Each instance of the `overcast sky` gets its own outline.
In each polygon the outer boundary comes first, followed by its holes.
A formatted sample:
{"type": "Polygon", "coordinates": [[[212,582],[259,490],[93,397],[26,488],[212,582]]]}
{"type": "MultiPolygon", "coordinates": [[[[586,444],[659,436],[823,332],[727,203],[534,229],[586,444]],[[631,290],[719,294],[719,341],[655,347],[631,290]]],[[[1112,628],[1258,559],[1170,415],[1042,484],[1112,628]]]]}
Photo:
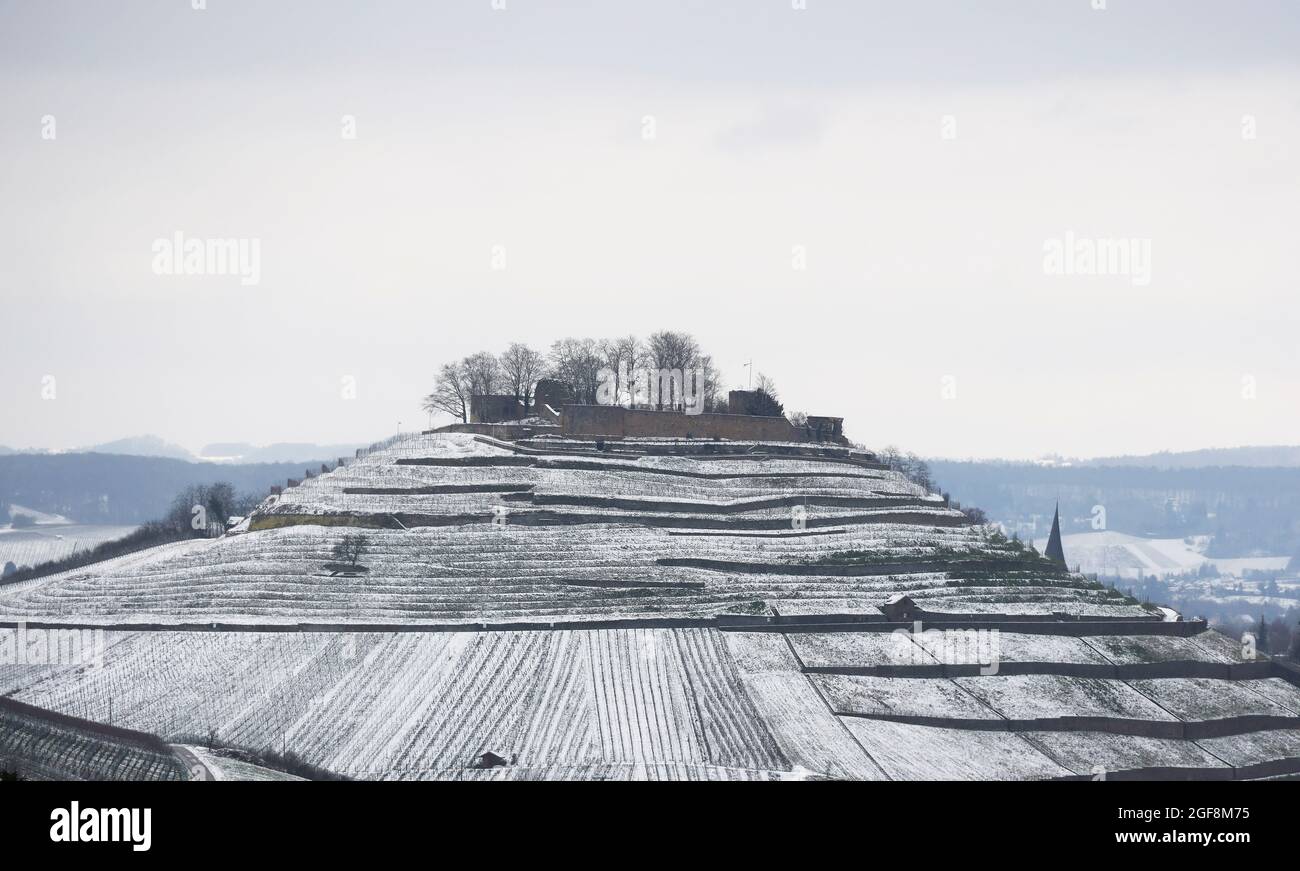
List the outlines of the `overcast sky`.
{"type": "Polygon", "coordinates": [[[429,423],[419,404],[439,363],[518,340],[545,349],[558,337],[690,330],[736,386],[745,384],[748,360],[775,380],[788,409],[843,416],[852,439],[943,456],[1099,455],[1299,441],[1300,9],[1294,2],[1110,0],[971,2],[792,0],[566,2],[467,0],[362,3],[220,0],[86,3],[0,1],[0,445],[61,448],[149,432],[194,449],[213,441],[369,441],[429,423]],[[257,240],[260,278],[156,274],[154,241],[184,237],[257,240]],[[1151,268],[1119,275],[1049,274],[1044,251],[1066,241],[1136,240],[1151,268]]]}

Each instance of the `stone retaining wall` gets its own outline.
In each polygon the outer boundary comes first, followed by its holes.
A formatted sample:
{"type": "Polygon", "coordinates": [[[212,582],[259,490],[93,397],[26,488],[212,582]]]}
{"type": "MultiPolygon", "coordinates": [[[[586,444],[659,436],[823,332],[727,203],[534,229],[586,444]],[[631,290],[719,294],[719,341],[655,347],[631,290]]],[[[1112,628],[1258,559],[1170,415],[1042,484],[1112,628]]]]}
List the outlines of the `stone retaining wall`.
{"type": "Polygon", "coordinates": [[[764,417],[748,415],[705,413],[691,415],[682,413],[622,408],[618,406],[586,405],[565,405],[560,416],[564,435],[617,437],[726,439],[743,441],[809,442],[808,431],[794,426],[784,417],[764,417]]]}

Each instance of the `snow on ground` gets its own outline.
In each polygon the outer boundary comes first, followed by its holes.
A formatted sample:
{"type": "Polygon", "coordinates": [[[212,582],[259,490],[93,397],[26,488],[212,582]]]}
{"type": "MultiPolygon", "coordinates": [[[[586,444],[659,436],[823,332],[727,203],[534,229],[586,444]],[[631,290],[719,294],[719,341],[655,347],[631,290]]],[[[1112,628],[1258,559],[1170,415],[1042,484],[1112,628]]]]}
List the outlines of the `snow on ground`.
{"type": "MultiPolygon", "coordinates": [[[[779,772],[793,768],[718,630],[628,630],[385,634],[318,633],[116,633],[102,668],[60,671],[16,689],[19,701],[90,719],[106,719],[111,703],[115,724],[163,735],[167,739],[212,733],[221,744],[256,749],[288,747],[309,762],[350,776],[421,778],[468,769],[483,750],[495,751],[522,767],[665,764],[779,772]]],[[[807,759],[811,770],[823,770],[828,758],[807,759]]],[[[783,672],[811,690],[793,667],[783,672]]]]}
{"type": "Polygon", "coordinates": [[[0,708],[0,770],[16,772],[26,779],[71,781],[88,780],[185,780],[187,773],[183,765],[165,746],[88,724],[55,720],[41,713],[26,711],[7,705],[0,708]]]}
{"type": "Polygon", "coordinates": [[[1169,662],[1181,661],[1219,663],[1240,662],[1241,657],[1229,657],[1215,641],[1205,645],[1198,643],[1199,639],[1173,636],[1125,636],[1092,636],[1086,639],[1086,644],[1097,651],[1111,662],[1118,664],[1169,662]]]}
{"type": "Polygon", "coordinates": [[[846,551],[877,562],[944,565],[955,557],[1006,559],[1009,550],[895,473],[815,456],[752,459],[661,455],[614,458],[514,452],[507,443],[466,434],[407,435],[273,497],[251,520],[253,531],[140,562],[107,562],[23,589],[0,589],[0,618],[67,617],[104,623],[416,621],[438,623],[630,616],[706,616],[721,613],[872,613],[890,596],[903,592],[928,609],[951,613],[1056,613],[1127,617],[1144,616],[1142,609],[1080,579],[1043,578],[1040,582],[966,584],[933,570],[862,576],[816,572],[817,564],[846,551]],[[356,530],[351,523],[389,528],[365,528],[364,572],[349,577],[328,569],[334,547],[356,530]],[[837,521],[833,535],[804,535],[803,519],[837,521]],[[442,516],[446,525],[406,527],[397,516],[442,516]],[[717,561],[721,566],[663,564],[691,559],[717,561]],[[725,563],[752,563],[745,572],[728,571],[725,563]],[[581,504],[595,496],[605,504],[581,504]]]}
{"type": "MultiPolygon", "coordinates": [[[[977,641],[975,649],[981,653],[983,647],[995,654],[998,662],[1024,663],[1028,662],[1106,665],[1108,660],[1088,645],[1089,639],[1067,636],[1031,634],[999,631],[991,634],[986,640],[977,641]]],[[[954,647],[961,651],[960,640],[950,641],[944,636],[927,636],[923,634],[920,639],[922,646],[940,656],[954,647]]],[[[981,661],[974,664],[982,665],[986,664],[981,661]]]]}
{"type": "Polygon", "coordinates": [[[1176,718],[1121,680],[1073,677],[1057,675],[1013,675],[957,678],[953,681],[1007,719],[1024,720],[1067,717],[1102,717],[1157,721],[1171,721],[1176,718]]]}
{"type": "Polygon", "coordinates": [[[276,781],[284,782],[291,781],[303,781],[303,778],[283,772],[219,754],[204,747],[196,745],[183,745],[185,749],[195,756],[216,781],[255,781],[259,782],[276,781]]]}
{"type": "Polygon", "coordinates": [[[1131,686],[1184,721],[1199,721],[1248,716],[1295,717],[1300,713],[1300,690],[1277,679],[1262,681],[1235,681],[1206,678],[1162,678],[1130,681],[1131,686]]]}
{"type": "MultiPolygon", "coordinates": [[[[1182,538],[1150,539],[1109,530],[1062,535],[1062,543],[1068,565],[1084,573],[1116,577],[1155,576],[1162,577],[1195,571],[1208,562],[1222,574],[1240,576],[1247,570],[1283,570],[1290,559],[1286,556],[1271,557],[1207,558],[1203,552],[1204,540],[1195,539],[1190,543],[1182,538]]],[[[1035,547],[1041,552],[1045,550],[1046,538],[1034,540],[1035,547]]]]}
{"type": "Polygon", "coordinates": [[[1225,763],[1196,742],[1179,739],[1112,734],[1101,732],[1053,732],[1022,732],[1027,740],[1077,775],[1095,778],[1112,777],[1121,772],[1150,768],[1198,769],[1205,771],[1226,770],[1225,763]]]}
{"type": "Polygon", "coordinates": [[[843,716],[842,721],[866,751],[895,780],[976,780],[1041,779],[1069,776],[1072,772],[1050,759],[1019,734],[997,731],[975,731],[908,724],[843,716]]]}
{"type": "Polygon", "coordinates": [[[820,668],[857,668],[902,665],[937,664],[937,662],[912,641],[910,633],[856,632],[838,633],[810,633],[798,632],[789,635],[791,645],[805,667],[820,668]]]}
{"type": "Polygon", "coordinates": [[[1290,562],[1289,556],[1277,557],[1216,558],[1209,560],[1218,570],[1221,575],[1242,576],[1248,571],[1284,571],[1290,562]]]}
{"type": "Polygon", "coordinates": [[[1293,759],[1296,755],[1296,749],[1300,744],[1300,729],[1287,729],[1254,732],[1241,735],[1202,739],[1197,743],[1229,765],[1242,767],[1284,759],[1293,759]]]}
{"type": "Polygon", "coordinates": [[[868,756],[834,715],[805,676],[801,674],[784,638],[776,633],[725,633],[725,641],[760,719],[765,723],[782,753],[794,770],[809,770],[839,779],[866,780],[884,780],[888,777],[878,764],[868,756]]]}
{"type": "Polygon", "coordinates": [[[68,518],[59,514],[43,512],[12,503],[8,510],[8,515],[0,514],[0,525],[10,523],[14,518],[21,517],[29,518],[37,524],[46,524],[53,525],[74,523],[68,518]]]}
{"type": "MultiPolygon", "coordinates": [[[[1147,614],[1138,606],[1116,604],[1106,591],[1055,582],[1040,587],[952,586],[942,574],[928,572],[861,576],[736,572],[689,566],[665,566],[660,560],[691,558],[769,564],[814,563],[836,548],[869,550],[883,559],[911,560],[925,555],[916,528],[898,525],[863,526],[849,536],[762,538],[670,535],[661,530],[619,524],[563,526],[496,526],[486,522],[478,525],[366,531],[368,549],[361,562],[369,571],[354,577],[331,574],[332,548],[350,532],[346,527],[296,526],[232,536],[131,561],[100,563],[19,590],[0,588],[0,618],[72,615],[101,622],[292,621],[300,620],[461,622],[536,617],[581,619],[606,615],[706,615],[748,608],[752,602],[803,603],[799,610],[838,613],[845,598],[858,601],[864,611],[902,591],[930,610],[960,613],[1081,613],[1133,617],[1147,614]]],[[[965,530],[932,533],[931,542],[967,535],[967,544],[978,544],[965,530]]]]}
{"type": "MultiPolygon", "coordinates": [[[[403,435],[269,500],[252,519],[283,526],[156,548],[0,591],[0,619],[60,618],[85,623],[354,623],[453,624],[458,631],[296,632],[107,631],[103,668],[0,664],[0,694],[88,719],[107,719],[175,741],[213,734],[226,746],[292,750],[308,762],[354,777],[384,779],[521,779],[1034,778],[1087,776],[1093,769],[1178,768],[1225,771],[1206,744],[1096,732],[1115,719],[1160,723],[1263,715],[1284,726],[1300,707],[1295,686],[1275,678],[1249,680],[1080,678],[1054,674],[898,677],[894,666],[952,663],[946,639],[851,631],[725,632],[712,628],[480,629],[476,624],[760,614],[881,617],[880,605],[898,593],[938,615],[1149,618],[1149,612],[1111,591],[1032,562],[894,473],[846,461],[846,451],[765,457],[670,453],[703,449],[699,443],[622,442],[599,454],[586,442],[537,439],[522,447],[466,434],[403,435]],[[1006,721],[1076,718],[1094,717],[1090,731],[1013,733],[1006,721]],[[347,535],[364,535],[363,571],[339,575],[332,550],[347,535]],[[503,769],[475,769],[476,756],[491,749],[509,760],[503,769]],[[805,504],[809,520],[833,521],[833,527],[802,528],[791,509],[805,504]],[[397,515],[447,524],[404,527],[397,515]]],[[[1192,639],[1151,633],[1140,636],[999,633],[991,652],[1001,661],[1047,672],[1083,665],[1240,661],[1236,643],[1208,631],[1192,639]]],[[[1218,741],[1241,757],[1275,765],[1300,757],[1300,732],[1248,732],[1218,741]]],[[[1177,549],[1112,537],[1103,541],[1147,565],[1180,566],[1177,549]]],[[[240,766],[222,756],[211,763],[226,776],[240,766]]]]}
{"type": "Polygon", "coordinates": [[[12,561],[17,567],[34,566],[66,557],[75,553],[87,551],[102,543],[119,539],[131,533],[138,527],[129,525],[107,525],[64,523],[42,523],[32,527],[21,529],[0,529],[0,566],[12,561]]]}
{"type": "Polygon", "coordinates": [[[834,712],[842,715],[943,718],[974,720],[997,720],[998,715],[951,680],[940,678],[894,678],[831,674],[812,674],[810,679],[827,700],[834,712]]]}
{"type": "MultiPolygon", "coordinates": [[[[180,558],[186,554],[203,552],[214,545],[215,541],[207,539],[191,539],[159,545],[83,566],[15,583],[0,585],[0,599],[9,596],[16,597],[31,590],[46,586],[62,591],[65,585],[95,577],[108,576],[141,570],[148,564],[173,558],[180,558]]],[[[61,614],[57,608],[49,614],[61,614]]]]}

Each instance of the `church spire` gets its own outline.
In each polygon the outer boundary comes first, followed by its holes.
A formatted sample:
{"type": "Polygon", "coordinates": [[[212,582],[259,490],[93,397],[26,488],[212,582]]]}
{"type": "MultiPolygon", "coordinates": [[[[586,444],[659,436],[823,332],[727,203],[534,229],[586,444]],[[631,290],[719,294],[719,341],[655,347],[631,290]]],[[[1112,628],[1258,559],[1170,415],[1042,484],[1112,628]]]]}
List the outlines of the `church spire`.
{"type": "Polygon", "coordinates": [[[1055,511],[1051,530],[1045,551],[1046,557],[1063,568],[1068,568],[1066,562],[1063,550],[1059,520],[1059,501],[1055,511]]]}

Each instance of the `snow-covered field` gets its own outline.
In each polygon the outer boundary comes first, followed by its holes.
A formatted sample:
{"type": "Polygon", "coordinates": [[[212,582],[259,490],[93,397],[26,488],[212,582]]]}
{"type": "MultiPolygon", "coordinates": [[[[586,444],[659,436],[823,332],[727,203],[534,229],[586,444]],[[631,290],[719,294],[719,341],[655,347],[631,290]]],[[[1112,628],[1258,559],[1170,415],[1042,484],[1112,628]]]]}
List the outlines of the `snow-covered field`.
{"type": "Polygon", "coordinates": [[[470,767],[479,753],[490,750],[512,759],[515,767],[669,765],[778,773],[791,768],[776,738],[757,713],[719,631],[630,629],[601,631],[377,634],[321,633],[112,633],[102,670],[6,672],[0,692],[15,692],[19,701],[90,719],[107,719],[111,699],[115,724],[163,735],[170,740],[213,734],[223,744],[260,750],[290,748],[310,762],[351,776],[418,779],[443,776],[470,767]]]}
{"type": "Polygon", "coordinates": [[[16,566],[35,566],[45,562],[61,559],[77,552],[87,551],[102,543],[122,538],[135,530],[136,526],[63,523],[42,523],[25,529],[0,528],[0,566],[12,561],[16,566]]]}
{"type": "Polygon", "coordinates": [[[1146,611],[1082,580],[1046,576],[1004,587],[991,580],[971,585],[938,570],[955,557],[998,559],[1009,555],[984,529],[961,524],[961,517],[895,473],[812,457],[742,458],[654,456],[628,458],[516,455],[489,441],[462,434],[413,436],[288,490],[253,516],[253,531],[123,564],[105,563],[26,589],[0,590],[0,618],[72,615],[95,622],[481,621],[708,615],[731,611],[797,613],[870,613],[889,596],[903,592],[932,610],[956,613],[1052,612],[1141,617],[1146,611]],[[316,522],[324,515],[338,522],[388,525],[365,530],[364,574],[340,577],[326,569],[333,547],[356,528],[316,522]],[[856,578],[814,568],[833,554],[849,551],[914,569],[856,578]],[[839,505],[835,498],[869,502],[878,498],[912,500],[912,520],[898,519],[896,505],[877,508],[839,505]],[[398,516],[449,515],[450,525],[404,527],[398,516]],[[530,501],[505,500],[501,491],[460,492],[489,486],[526,487],[530,501]],[[751,565],[742,573],[708,566],[664,564],[689,559],[751,565]],[[508,462],[575,464],[579,467],[456,464],[508,462]],[[555,504],[594,498],[621,501],[616,505],[555,504]],[[457,492],[405,493],[415,485],[457,492]],[[656,525],[662,517],[672,517],[675,529],[656,525]],[[804,535],[807,527],[834,534],[804,535]],[[404,465],[417,460],[445,465],[404,465]],[[772,528],[750,529],[757,520],[772,528]]]}
{"type": "Polygon", "coordinates": [[[259,782],[302,781],[303,778],[219,754],[198,745],[183,745],[185,750],[194,756],[205,767],[212,778],[218,781],[255,781],[259,782]]]}
{"type": "Polygon", "coordinates": [[[132,562],[87,566],[56,581],[18,590],[0,589],[0,619],[74,614],[99,622],[292,621],[303,620],[350,622],[397,620],[440,622],[568,617],[704,615],[731,610],[751,602],[801,604],[857,600],[859,609],[876,605],[900,591],[937,611],[1000,613],[1012,610],[1149,616],[1138,606],[1120,604],[1105,590],[1051,578],[1009,589],[991,585],[964,585],[940,573],[920,572],[864,576],[786,574],[763,571],[760,566],[808,565],[836,550],[869,551],[879,559],[903,563],[925,558],[926,545],[973,549],[982,543],[976,532],[957,527],[925,531],[899,524],[863,525],[836,536],[683,536],[632,525],[532,526],[482,525],[367,531],[366,574],[354,577],[330,575],[331,548],[349,533],[344,527],[295,526],[212,540],[132,562]],[[739,573],[702,567],[662,565],[661,560],[692,558],[758,564],[756,571],[739,573]]]}
{"type": "MultiPolygon", "coordinates": [[[[1065,722],[1081,717],[1175,724],[1239,717],[1266,717],[1290,725],[1300,713],[1300,689],[1276,678],[1243,681],[1179,678],[1120,681],[1038,675],[943,678],[871,678],[838,674],[803,674],[789,642],[808,652],[802,634],[721,632],[712,628],[429,633],[351,633],[109,632],[103,667],[84,669],[22,666],[0,669],[0,692],[26,703],[88,719],[106,720],[111,706],[115,724],[184,742],[212,734],[220,743],[257,750],[291,750],[313,764],[358,778],[414,779],[489,776],[472,768],[479,754],[489,750],[511,761],[503,777],[775,778],[805,774],[856,779],[1051,777],[1087,774],[1094,764],[1114,771],[1152,767],[1218,768],[1199,741],[1149,738],[1065,727],[1045,732],[1007,732],[1004,721],[1065,722]]],[[[1295,738],[1267,742],[1268,763],[1300,756],[1300,733],[1295,738]]],[[[1157,636],[1145,636],[1135,647],[1149,650],[1157,636]]]]}
{"type": "MultiPolygon", "coordinates": [[[[1087,574],[1097,574],[1113,577],[1163,577],[1195,571],[1205,564],[1210,563],[1222,574],[1240,575],[1247,570],[1283,570],[1290,559],[1286,556],[1227,558],[1208,558],[1198,546],[1201,542],[1189,543],[1182,538],[1149,539],[1114,531],[1098,531],[1063,535],[1062,542],[1067,561],[1071,568],[1087,574]]],[[[1033,542],[1040,553],[1045,549],[1046,541],[1044,537],[1033,542]]]]}

